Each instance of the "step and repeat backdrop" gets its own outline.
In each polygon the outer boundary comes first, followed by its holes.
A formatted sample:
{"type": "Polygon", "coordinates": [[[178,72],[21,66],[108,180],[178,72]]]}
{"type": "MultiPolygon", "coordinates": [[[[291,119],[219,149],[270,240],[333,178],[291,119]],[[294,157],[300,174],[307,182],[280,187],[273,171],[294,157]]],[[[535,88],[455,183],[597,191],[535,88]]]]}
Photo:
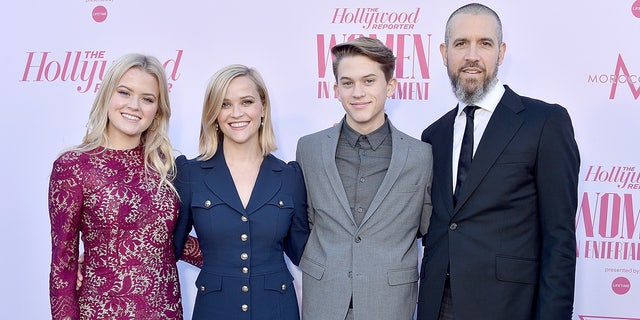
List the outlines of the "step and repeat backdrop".
{"type": "MultiPolygon", "coordinates": [[[[11,1],[0,13],[1,59],[5,66],[0,79],[2,113],[0,118],[2,222],[0,226],[0,243],[2,247],[0,317],[7,319],[49,319],[48,275],[51,252],[47,196],[48,181],[53,161],[61,150],[81,142],[91,105],[106,69],[117,58],[129,51],[154,55],[164,63],[170,87],[172,110],[170,136],[177,155],[197,156],[200,115],[207,81],[216,70],[230,63],[242,63],[260,70],[270,91],[279,149],[274,154],[285,160],[294,160],[296,141],[302,136],[337,123],[345,113],[333,93],[330,47],[361,35],[379,38],[396,52],[398,89],[385,108],[396,127],[417,138],[426,126],[456,105],[438,47],[444,40],[445,22],[451,12],[467,2],[458,0],[314,1],[148,1],[98,0],[50,1],[11,1]]],[[[636,139],[640,134],[640,0],[539,1],[528,3],[497,1],[484,1],[502,17],[507,52],[497,77],[521,94],[564,105],[571,114],[582,158],[576,219],[578,267],[574,319],[640,319],[640,153],[636,139]]],[[[199,270],[179,261],[185,317],[190,318],[196,291],[194,281],[199,270]]],[[[301,285],[299,269],[291,265],[298,291],[301,285]]]]}

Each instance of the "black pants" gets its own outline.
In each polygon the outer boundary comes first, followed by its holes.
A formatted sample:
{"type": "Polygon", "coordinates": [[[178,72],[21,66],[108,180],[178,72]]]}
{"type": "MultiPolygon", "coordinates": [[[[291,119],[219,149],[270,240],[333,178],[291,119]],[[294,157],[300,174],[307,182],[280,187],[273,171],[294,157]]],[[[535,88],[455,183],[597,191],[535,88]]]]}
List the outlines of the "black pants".
{"type": "Polygon", "coordinates": [[[447,275],[442,299],[440,308],[439,313],[439,320],[454,320],[454,313],[452,301],[452,297],[450,283],[450,279],[449,275],[447,275]]]}

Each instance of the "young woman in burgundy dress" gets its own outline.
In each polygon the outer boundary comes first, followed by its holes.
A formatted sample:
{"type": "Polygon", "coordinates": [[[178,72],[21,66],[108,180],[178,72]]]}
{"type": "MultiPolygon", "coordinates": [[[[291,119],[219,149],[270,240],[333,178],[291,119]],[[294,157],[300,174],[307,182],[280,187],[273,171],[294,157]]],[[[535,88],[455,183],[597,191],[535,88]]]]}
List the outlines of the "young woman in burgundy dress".
{"type": "MultiPolygon", "coordinates": [[[[168,136],[170,109],[166,77],[162,64],[154,57],[137,54],[128,54],[116,61],[106,73],[90,112],[86,135],[81,144],[61,154],[54,162],[49,187],[49,210],[51,223],[52,255],[50,275],[50,298],[52,319],[182,319],[181,295],[172,241],[172,235],[177,218],[179,202],[172,180],[175,174],[175,164],[168,136]],[[81,273],[82,285],[76,291],[80,239],[84,249],[81,273]]],[[[199,260],[197,242],[190,238],[181,259],[197,264],[199,260]]]]}

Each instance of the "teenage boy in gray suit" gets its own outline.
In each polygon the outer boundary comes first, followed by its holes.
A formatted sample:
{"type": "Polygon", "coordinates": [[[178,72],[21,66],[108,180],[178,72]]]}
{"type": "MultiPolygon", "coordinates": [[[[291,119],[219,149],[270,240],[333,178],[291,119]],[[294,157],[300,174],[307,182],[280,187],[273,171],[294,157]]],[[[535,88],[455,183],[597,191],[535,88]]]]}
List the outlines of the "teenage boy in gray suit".
{"type": "Polygon", "coordinates": [[[377,39],[362,37],[332,47],[335,82],[334,90],[346,113],[345,117],[335,126],[301,138],[297,146],[297,160],[302,167],[307,188],[311,233],[300,264],[303,273],[302,288],[302,307],[304,320],[378,319],[413,320],[417,299],[418,267],[418,252],[416,238],[426,231],[431,213],[430,187],[432,176],[432,155],[430,146],[399,131],[391,124],[384,111],[386,98],[393,95],[398,81],[393,77],[395,58],[391,50],[377,39]]]}

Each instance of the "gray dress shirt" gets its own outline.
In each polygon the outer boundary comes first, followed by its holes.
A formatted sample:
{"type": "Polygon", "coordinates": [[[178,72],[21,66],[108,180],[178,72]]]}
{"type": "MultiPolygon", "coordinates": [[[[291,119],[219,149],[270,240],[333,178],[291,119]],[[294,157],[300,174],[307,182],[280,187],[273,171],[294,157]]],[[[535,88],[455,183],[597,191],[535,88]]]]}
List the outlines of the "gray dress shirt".
{"type": "Polygon", "coordinates": [[[344,187],[354,219],[359,226],[385,176],[390,163],[392,152],[392,142],[388,120],[385,115],[385,122],[381,127],[366,135],[361,135],[353,129],[344,120],[336,152],[336,165],[344,187]]]}

